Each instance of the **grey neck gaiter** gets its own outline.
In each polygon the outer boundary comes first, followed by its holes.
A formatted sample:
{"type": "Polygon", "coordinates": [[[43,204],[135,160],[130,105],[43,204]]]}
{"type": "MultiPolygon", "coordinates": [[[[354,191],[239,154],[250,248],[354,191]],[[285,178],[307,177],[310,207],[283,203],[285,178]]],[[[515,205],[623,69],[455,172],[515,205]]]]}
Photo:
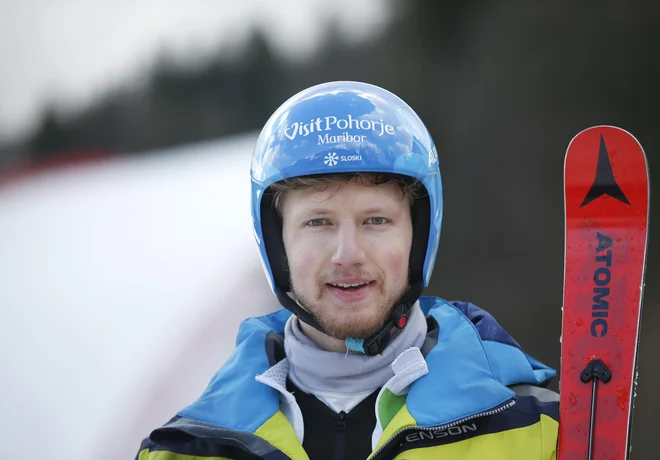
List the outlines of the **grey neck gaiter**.
{"type": "Polygon", "coordinates": [[[417,301],[411,309],[408,324],[393,338],[381,355],[369,356],[357,353],[341,353],[322,350],[301,331],[299,320],[295,315],[291,316],[285,325],[285,352],[290,364],[289,376],[296,385],[314,392],[356,393],[374,390],[383,386],[394,374],[390,365],[402,352],[412,347],[421,348],[425,340],[427,331],[426,319],[417,301]]]}

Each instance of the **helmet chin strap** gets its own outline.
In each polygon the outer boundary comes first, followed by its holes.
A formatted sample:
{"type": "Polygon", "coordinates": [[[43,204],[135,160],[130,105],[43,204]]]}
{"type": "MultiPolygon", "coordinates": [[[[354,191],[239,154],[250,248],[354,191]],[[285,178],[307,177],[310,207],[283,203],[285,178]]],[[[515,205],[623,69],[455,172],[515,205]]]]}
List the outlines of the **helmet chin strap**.
{"type": "Polygon", "coordinates": [[[411,284],[408,290],[401,297],[390,315],[388,320],[381,330],[364,339],[363,346],[363,353],[368,356],[374,356],[382,353],[389,343],[395,330],[404,328],[407,324],[411,308],[421,295],[423,288],[423,282],[420,280],[411,284]]]}
{"type": "Polygon", "coordinates": [[[280,304],[290,311],[294,313],[299,319],[318,330],[326,334],[322,327],[314,318],[311,314],[304,309],[292,298],[288,294],[286,290],[276,285],[276,294],[280,304]]]}
{"type": "MultiPolygon", "coordinates": [[[[420,280],[413,283],[397,302],[395,307],[383,326],[379,331],[366,338],[347,338],[346,341],[347,348],[352,351],[361,352],[368,356],[374,356],[382,353],[389,343],[395,329],[403,329],[407,323],[411,308],[421,295],[423,288],[423,282],[420,280]]],[[[327,335],[327,333],[311,314],[305,310],[280,287],[276,286],[276,294],[279,301],[283,306],[294,313],[299,319],[327,335]]]]}

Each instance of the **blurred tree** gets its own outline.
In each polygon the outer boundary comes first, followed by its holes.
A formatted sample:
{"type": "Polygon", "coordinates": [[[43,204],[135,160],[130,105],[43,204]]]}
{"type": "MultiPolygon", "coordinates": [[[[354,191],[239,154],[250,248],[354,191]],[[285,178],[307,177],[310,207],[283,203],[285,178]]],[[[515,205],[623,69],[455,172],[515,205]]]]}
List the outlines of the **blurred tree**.
{"type": "Polygon", "coordinates": [[[28,149],[37,157],[41,156],[46,158],[52,151],[59,151],[68,148],[77,141],[72,139],[66,126],[61,122],[56,110],[53,106],[49,106],[44,109],[38,129],[31,139],[27,140],[28,149]]]}

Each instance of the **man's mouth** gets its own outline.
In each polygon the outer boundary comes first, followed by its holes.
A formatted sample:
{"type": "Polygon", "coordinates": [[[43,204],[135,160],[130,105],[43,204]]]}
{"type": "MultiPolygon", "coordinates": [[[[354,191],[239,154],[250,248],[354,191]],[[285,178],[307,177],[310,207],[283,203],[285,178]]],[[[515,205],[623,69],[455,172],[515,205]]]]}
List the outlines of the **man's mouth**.
{"type": "Polygon", "coordinates": [[[365,282],[351,283],[327,283],[328,285],[345,291],[358,290],[373,283],[375,281],[363,281],[365,282]]]}

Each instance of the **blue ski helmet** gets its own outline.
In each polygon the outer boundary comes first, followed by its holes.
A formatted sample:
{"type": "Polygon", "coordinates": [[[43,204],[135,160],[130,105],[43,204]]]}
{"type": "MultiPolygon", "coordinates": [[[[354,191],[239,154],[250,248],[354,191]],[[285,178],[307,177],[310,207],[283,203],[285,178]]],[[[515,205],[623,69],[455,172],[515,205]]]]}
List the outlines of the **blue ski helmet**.
{"type": "Polygon", "coordinates": [[[377,86],[361,82],[337,81],[317,85],[304,90],[288,99],[272,114],[258,137],[251,165],[251,205],[254,232],[267,278],[274,293],[281,291],[290,292],[288,269],[281,236],[281,225],[267,197],[270,185],[286,178],[333,173],[372,172],[397,174],[419,180],[425,189],[425,203],[418,207],[418,218],[413,217],[414,228],[410,272],[411,283],[419,282],[419,291],[428,285],[434,265],[439,242],[442,216],[442,188],[436,148],[429,132],[417,114],[402,100],[392,93],[377,86]]]}

